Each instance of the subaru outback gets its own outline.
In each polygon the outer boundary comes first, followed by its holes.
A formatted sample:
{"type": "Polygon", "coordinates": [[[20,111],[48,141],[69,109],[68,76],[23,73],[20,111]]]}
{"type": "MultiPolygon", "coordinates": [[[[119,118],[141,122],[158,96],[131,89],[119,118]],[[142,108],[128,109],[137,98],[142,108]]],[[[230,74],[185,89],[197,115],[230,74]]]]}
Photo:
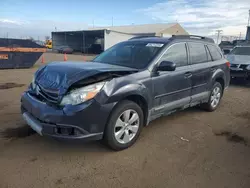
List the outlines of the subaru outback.
{"type": "Polygon", "coordinates": [[[224,57],[220,49],[215,45],[213,40],[208,37],[191,36],[173,36],[169,38],[155,37],[148,37],[128,40],[117,44],[102,53],[91,62],[54,62],[40,68],[36,73],[27,91],[23,93],[21,100],[21,109],[23,117],[29,126],[41,135],[62,139],[85,140],[104,140],[107,145],[115,150],[121,150],[127,148],[135,143],[143,127],[156,118],[197,105],[209,111],[214,111],[220,103],[224,90],[229,85],[230,77],[230,64],[224,57]]]}

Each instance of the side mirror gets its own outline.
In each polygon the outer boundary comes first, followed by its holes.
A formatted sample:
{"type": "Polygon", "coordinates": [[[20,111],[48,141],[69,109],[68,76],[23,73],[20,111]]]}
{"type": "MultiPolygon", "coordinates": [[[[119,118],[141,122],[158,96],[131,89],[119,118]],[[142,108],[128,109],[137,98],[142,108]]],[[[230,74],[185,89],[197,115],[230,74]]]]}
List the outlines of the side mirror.
{"type": "Polygon", "coordinates": [[[158,65],[157,70],[158,71],[175,71],[176,67],[176,64],[172,62],[168,61],[163,61],[158,65]]]}

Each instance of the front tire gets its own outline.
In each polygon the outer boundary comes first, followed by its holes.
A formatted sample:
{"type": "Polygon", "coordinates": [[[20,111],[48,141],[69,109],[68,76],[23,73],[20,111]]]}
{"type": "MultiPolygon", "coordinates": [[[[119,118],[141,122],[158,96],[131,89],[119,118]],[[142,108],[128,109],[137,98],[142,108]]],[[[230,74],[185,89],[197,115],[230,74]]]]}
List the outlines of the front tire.
{"type": "Polygon", "coordinates": [[[211,112],[216,110],[218,107],[220,103],[223,93],[222,85],[218,82],[214,82],[216,83],[213,85],[209,99],[207,103],[202,104],[202,108],[206,110],[211,112]]]}
{"type": "Polygon", "coordinates": [[[128,100],[124,100],[119,103],[112,112],[105,130],[104,136],[104,140],[107,145],[112,149],[117,151],[125,149],[133,145],[136,141],[139,136],[140,133],[143,126],[143,112],[140,106],[133,102],[128,100]]]}

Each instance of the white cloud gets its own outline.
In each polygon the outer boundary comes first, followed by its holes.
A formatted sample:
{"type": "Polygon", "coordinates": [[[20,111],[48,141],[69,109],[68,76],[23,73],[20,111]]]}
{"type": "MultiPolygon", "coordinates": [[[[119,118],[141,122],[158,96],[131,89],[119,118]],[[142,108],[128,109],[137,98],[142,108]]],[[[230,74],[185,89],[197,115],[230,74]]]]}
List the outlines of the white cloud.
{"type": "Polygon", "coordinates": [[[170,0],[165,2],[161,3],[154,4],[153,6],[137,10],[150,17],[154,20],[160,22],[178,22],[184,26],[191,34],[212,35],[216,29],[222,29],[224,35],[237,35],[241,32],[245,34],[246,30],[247,21],[248,15],[248,9],[250,9],[250,0],[205,0],[201,2],[192,0],[170,0]]]}
{"type": "Polygon", "coordinates": [[[0,37],[6,37],[8,34],[8,37],[13,38],[19,38],[26,37],[30,36],[36,38],[44,39],[45,36],[50,36],[52,31],[64,31],[71,30],[69,31],[75,30],[79,30],[87,28],[87,24],[86,23],[76,22],[62,21],[42,20],[24,20],[0,18],[0,37]]]}
{"type": "Polygon", "coordinates": [[[28,23],[23,21],[18,20],[14,20],[8,19],[0,18],[0,23],[3,24],[11,24],[18,25],[22,25],[26,23],[28,23]]]}

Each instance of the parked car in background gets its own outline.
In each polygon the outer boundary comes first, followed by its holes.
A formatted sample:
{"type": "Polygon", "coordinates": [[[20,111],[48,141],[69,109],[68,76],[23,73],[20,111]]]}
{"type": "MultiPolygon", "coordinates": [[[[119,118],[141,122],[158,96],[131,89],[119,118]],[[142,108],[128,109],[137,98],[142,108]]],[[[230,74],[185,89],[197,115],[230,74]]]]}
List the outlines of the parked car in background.
{"type": "Polygon", "coordinates": [[[189,36],[174,36],[170,38],[164,38],[158,37],[134,39],[119,43],[99,55],[91,62],[82,63],[64,62],[51,63],[39,69],[36,73],[27,91],[21,97],[21,108],[23,116],[28,125],[41,135],[64,139],[81,140],[96,140],[103,139],[108,146],[115,150],[121,150],[127,148],[135,143],[143,127],[153,120],[162,116],[197,105],[209,111],[215,111],[219,105],[225,89],[229,84],[230,78],[229,63],[224,57],[220,49],[215,45],[213,40],[208,38],[188,35],[189,36]]]}
{"type": "Polygon", "coordinates": [[[247,41],[245,40],[233,40],[232,43],[234,47],[240,45],[241,43],[245,43],[247,41]]]}
{"type": "Polygon", "coordinates": [[[247,45],[243,46],[236,46],[227,56],[227,58],[231,64],[230,69],[232,79],[233,78],[250,78],[250,45],[247,45]]]}
{"type": "Polygon", "coordinates": [[[225,54],[229,53],[234,47],[233,43],[229,41],[221,41],[221,44],[220,42],[219,46],[224,53],[225,54]]]}
{"type": "Polygon", "coordinates": [[[72,54],[74,50],[70,47],[68,46],[62,46],[57,49],[58,53],[62,53],[65,54],[63,53],[68,54],[72,54]]]}

